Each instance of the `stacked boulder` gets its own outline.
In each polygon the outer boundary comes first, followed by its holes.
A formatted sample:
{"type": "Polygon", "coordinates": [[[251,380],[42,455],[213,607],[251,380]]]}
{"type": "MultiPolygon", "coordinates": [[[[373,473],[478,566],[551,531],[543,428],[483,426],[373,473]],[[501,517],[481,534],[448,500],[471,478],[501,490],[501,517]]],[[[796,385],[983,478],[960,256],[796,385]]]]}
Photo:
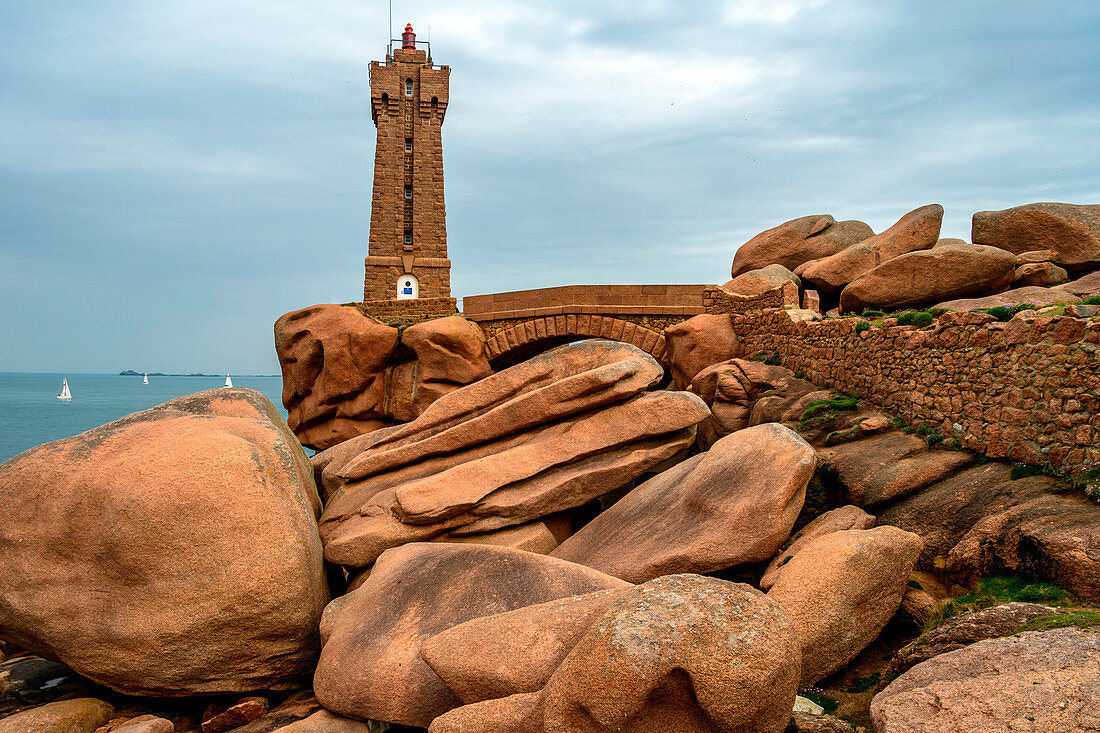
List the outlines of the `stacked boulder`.
{"type": "Polygon", "coordinates": [[[869,309],[897,310],[937,305],[953,309],[1031,302],[1046,304],[1095,295],[1100,290],[1083,283],[1083,294],[1064,287],[1069,280],[1100,268],[1100,205],[1035,203],[1003,210],[978,212],[973,216],[972,243],[957,239],[939,239],[944,209],[933,203],[908,213],[883,233],[875,234],[860,222],[836,222],[830,217],[813,216],[792,220],[756,236],[737,250],[732,270],[734,278],[723,287],[739,295],[757,297],[770,289],[805,288],[803,303],[837,304],[840,313],[859,313],[869,309]],[[1066,292],[1054,293],[1051,288],[1065,288],[1066,292]]]}
{"type": "Polygon", "coordinates": [[[661,379],[664,371],[654,359],[632,345],[593,341],[563,347],[502,371],[438,399],[419,418],[402,426],[380,430],[351,440],[314,457],[327,501],[319,526],[327,560],[351,568],[368,567],[383,551],[409,542],[480,535],[536,521],[629,485],[637,478],[685,452],[695,440],[695,426],[709,415],[699,397],[686,392],[650,391],[661,379]]]}

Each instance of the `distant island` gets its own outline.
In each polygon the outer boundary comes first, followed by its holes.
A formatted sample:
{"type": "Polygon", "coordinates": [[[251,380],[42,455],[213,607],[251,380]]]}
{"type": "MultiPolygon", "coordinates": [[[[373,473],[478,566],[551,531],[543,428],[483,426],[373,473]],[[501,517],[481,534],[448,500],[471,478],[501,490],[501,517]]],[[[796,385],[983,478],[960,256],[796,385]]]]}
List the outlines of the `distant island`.
{"type": "MultiPolygon", "coordinates": [[[[119,376],[141,376],[145,375],[159,377],[204,377],[219,378],[224,375],[218,374],[190,373],[191,374],[168,374],[157,372],[144,373],[131,370],[127,370],[119,372],[119,376]]],[[[281,375],[272,374],[268,375],[246,375],[242,374],[237,376],[246,378],[255,377],[280,377],[281,375]]]]}

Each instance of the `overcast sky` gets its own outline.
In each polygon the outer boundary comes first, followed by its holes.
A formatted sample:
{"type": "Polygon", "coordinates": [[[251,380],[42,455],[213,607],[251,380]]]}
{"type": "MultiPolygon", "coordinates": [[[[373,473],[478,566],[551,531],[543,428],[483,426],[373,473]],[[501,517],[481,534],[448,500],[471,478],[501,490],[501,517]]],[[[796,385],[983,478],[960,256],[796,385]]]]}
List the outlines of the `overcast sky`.
{"type": "MultiPolygon", "coordinates": [[[[452,66],[450,105],[443,130],[449,239],[454,296],[573,283],[726,282],[735,248],[756,233],[796,216],[821,213],[864,220],[879,232],[912,208],[937,201],[946,209],[943,235],[968,238],[971,213],[1037,201],[1100,203],[1100,2],[762,0],[594,2],[590,0],[395,0],[395,31],[409,21],[431,42],[435,62],[452,66]]],[[[380,0],[12,1],[0,8],[0,371],[148,371],[278,372],[270,327],[279,314],[311,304],[361,299],[375,133],[369,115],[367,65],[386,51],[387,3],[380,0]]]]}

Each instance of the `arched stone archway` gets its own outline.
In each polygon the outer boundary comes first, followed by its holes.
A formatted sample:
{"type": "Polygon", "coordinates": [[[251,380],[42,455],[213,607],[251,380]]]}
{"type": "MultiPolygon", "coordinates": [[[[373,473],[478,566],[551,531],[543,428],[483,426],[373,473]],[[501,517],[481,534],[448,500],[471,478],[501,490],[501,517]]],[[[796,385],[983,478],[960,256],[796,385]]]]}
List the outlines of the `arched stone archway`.
{"type": "Polygon", "coordinates": [[[532,318],[515,324],[497,333],[488,339],[487,344],[491,364],[498,369],[534,355],[548,348],[582,338],[602,338],[632,344],[663,362],[665,355],[665,339],[661,333],[632,322],[608,316],[571,314],[532,318]]]}

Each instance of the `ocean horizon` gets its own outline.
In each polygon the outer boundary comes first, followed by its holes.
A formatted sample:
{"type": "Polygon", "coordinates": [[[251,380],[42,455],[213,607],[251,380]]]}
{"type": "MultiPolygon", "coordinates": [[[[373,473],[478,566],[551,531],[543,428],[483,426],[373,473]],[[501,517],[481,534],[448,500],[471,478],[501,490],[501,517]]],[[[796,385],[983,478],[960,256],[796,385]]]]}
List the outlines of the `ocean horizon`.
{"type": "MultiPolygon", "coordinates": [[[[178,397],[224,386],[225,376],[149,376],[149,384],[143,384],[141,376],[94,373],[54,373],[0,372],[0,462],[4,462],[24,451],[41,444],[70,437],[133,413],[141,411],[178,397]],[[72,401],[57,400],[63,378],[68,380],[72,401]]],[[[278,376],[232,375],[233,386],[255,389],[269,398],[285,420],[287,414],[281,403],[282,379],[278,376]]]]}

